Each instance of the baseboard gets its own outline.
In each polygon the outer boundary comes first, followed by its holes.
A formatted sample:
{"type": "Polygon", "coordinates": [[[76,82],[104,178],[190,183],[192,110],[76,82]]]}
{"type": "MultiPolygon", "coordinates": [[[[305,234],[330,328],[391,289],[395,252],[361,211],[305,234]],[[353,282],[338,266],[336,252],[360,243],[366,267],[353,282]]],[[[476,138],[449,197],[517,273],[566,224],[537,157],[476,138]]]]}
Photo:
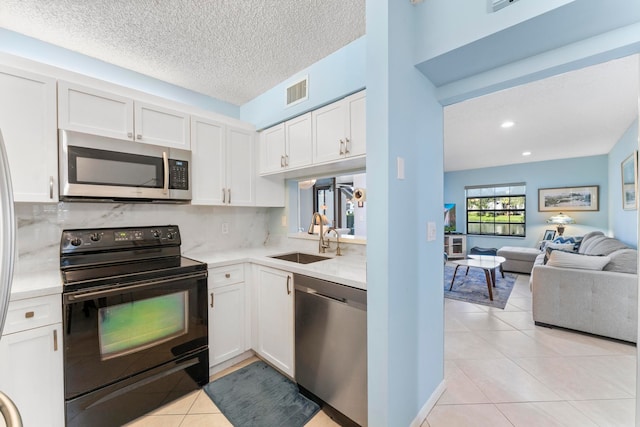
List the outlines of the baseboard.
{"type": "Polygon", "coordinates": [[[214,366],[209,368],[209,376],[211,377],[217,373],[222,371],[235,365],[251,357],[255,356],[255,354],[251,349],[245,352],[226,361],[214,366]]]}
{"type": "Polygon", "coordinates": [[[436,388],[430,397],[425,403],[415,418],[410,425],[410,427],[419,427],[423,424],[427,417],[430,412],[436,404],[439,399],[446,389],[446,383],[444,379],[442,381],[436,388]]]}

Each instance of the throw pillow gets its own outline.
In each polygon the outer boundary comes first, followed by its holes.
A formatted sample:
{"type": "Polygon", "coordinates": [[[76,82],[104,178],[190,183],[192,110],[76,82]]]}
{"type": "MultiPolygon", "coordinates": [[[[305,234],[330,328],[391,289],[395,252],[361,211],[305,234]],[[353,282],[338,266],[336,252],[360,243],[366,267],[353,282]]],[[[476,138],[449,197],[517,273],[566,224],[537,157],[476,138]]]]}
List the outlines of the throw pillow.
{"type": "Polygon", "coordinates": [[[555,244],[551,243],[546,246],[544,259],[543,260],[543,264],[547,264],[549,259],[552,252],[557,251],[573,253],[573,245],[569,244],[564,247],[559,247],[564,245],[560,244],[555,244]]]}
{"type": "Polygon", "coordinates": [[[593,256],[571,253],[555,250],[550,255],[547,265],[556,267],[580,269],[593,270],[601,270],[610,262],[611,258],[608,256],[593,256]]]}

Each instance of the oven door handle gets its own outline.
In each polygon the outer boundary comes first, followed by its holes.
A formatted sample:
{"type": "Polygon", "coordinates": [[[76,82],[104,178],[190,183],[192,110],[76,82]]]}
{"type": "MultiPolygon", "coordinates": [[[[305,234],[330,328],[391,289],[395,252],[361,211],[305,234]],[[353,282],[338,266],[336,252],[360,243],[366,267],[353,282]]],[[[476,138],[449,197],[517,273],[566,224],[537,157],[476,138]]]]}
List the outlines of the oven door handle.
{"type": "Polygon", "coordinates": [[[79,301],[96,298],[97,297],[106,297],[111,295],[120,294],[134,290],[138,290],[143,288],[150,287],[179,280],[198,279],[207,277],[207,273],[201,273],[173,276],[169,278],[151,281],[134,285],[106,289],[97,291],[89,292],[74,293],[65,295],[65,299],[68,301],[79,301]]]}

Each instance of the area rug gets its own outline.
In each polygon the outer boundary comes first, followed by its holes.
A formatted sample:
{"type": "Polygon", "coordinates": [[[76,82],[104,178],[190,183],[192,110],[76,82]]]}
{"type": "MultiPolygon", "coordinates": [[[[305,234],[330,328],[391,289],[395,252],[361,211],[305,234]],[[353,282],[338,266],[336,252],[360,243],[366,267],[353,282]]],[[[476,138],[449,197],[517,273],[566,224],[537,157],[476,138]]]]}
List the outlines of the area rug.
{"type": "Polygon", "coordinates": [[[236,427],[249,427],[304,426],[320,409],[317,404],[299,393],[298,386],[262,361],[258,361],[207,384],[203,389],[231,423],[236,427]]]}
{"type": "Polygon", "coordinates": [[[509,273],[505,273],[504,279],[498,270],[496,273],[496,287],[492,288],[494,301],[490,301],[488,291],[484,270],[477,268],[470,268],[467,276],[465,276],[466,267],[462,266],[458,269],[453,287],[450,292],[449,289],[455,268],[455,265],[445,265],[444,274],[444,297],[448,298],[478,304],[504,309],[513,288],[517,275],[509,273]]]}

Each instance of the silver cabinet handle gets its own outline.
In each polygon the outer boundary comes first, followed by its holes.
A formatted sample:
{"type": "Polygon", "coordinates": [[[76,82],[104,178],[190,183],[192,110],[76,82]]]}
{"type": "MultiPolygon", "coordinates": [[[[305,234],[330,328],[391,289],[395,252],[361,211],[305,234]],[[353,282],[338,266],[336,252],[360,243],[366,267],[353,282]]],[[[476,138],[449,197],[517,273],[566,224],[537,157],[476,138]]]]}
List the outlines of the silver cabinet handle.
{"type": "Polygon", "coordinates": [[[285,155],[285,166],[289,166],[289,156],[287,155],[285,155]]]}
{"type": "Polygon", "coordinates": [[[282,155],[281,158],[281,167],[284,167],[285,166],[284,161],[284,155],[282,155]]]}
{"type": "Polygon", "coordinates": [[[54,187],[54,181],[53,176],[50,176],[49,187],[49,195],[50,199],[53,199],[54,187]]]}
{"type": "Polygon", "coordinates": [[[58,349],[58,342],[57,333],[57,329],[54,329],[53,332],[54,350],[55,351],[59,350],[58,349]]]}
{"type": "Polygon", "coordinates": [[[226,202],[226,192],[224,188],[222,190],[222,194],[223,198],[222,203],[225,204],[226,202]]]}
{"type": "Polygon", "coordinates": [[[230,188],[227,190],[228,194],[228,204],[231,204],[231,190],[230,188]]]}
{"type": "Polygon", "coordinates": [[[340,155],[344,155],[343,144],[344,146],[344,142],[341,138],[340,141],[340,148],[339,153],[340,155]]]}
{"type": "Polygon", "coordinates": [[[210,304],[211,308],[214,308],[214,294],[212,291],[210,295],[211,297],[211,302],[210,304]]]}
{"type": "Polygon", "coordinates": [[[142,135],[141,134],[137,134],[136,136],[137,140],[141,140],[142,139],[142,135]]]}
{"type": "Polygon", "coordinates": [[[128,132],[127,135],[128,138],[133,138],[133,134],[132,132],[128,132]]]}
{"type": "Polygon", "coordinates": [[[286,287],[287,289],[287,294],[289,295],[291,294],[290,285],[291,276],[289,274],[287,277],[286,287]]]}
{"type": "Polygon", "coordinates": [[[163,158],[164,173],[163,194],[168,194],[169,182],[169,168],[168,155],[166,151],[163,151],[162,159],[163,158]]]}
{"type": "Polygon", "coordinates": [[[349,154],[350,153],[349,146],[350,140],[349,138],[345,138],[345,154],[349,154]]]}

